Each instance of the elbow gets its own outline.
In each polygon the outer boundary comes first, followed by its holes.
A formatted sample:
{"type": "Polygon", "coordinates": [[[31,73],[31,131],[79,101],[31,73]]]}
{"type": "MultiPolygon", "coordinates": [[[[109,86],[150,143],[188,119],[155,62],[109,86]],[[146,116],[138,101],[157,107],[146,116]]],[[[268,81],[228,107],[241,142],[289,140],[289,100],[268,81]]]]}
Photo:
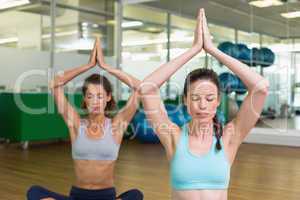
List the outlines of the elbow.
{"type": "Polygon", "coordinates": [[[266,79],[264,79],[261,81],[256,85],[254,90],[256,91],[254,92],[258,92],[265,95],[266,97],[268,94],[269,90],[269,86],[270,84],[268,80],[266,79]]]}
{"type": "Polygon", "coordinates": [[[56,85],[55,80],[56,79],[52,79],[49,84],[49,87],[52,92],[53,92],[56,86],[54,85],[56,85]]]}
{"type": "Polygon", "coordinates": [[[150,82],[141,82],[138,88],[138,92],[140,96],[148,95],[150,94],[157,93],[159,91],[159,87],[154,83],[150,82]]]}
{"type": "Polygon", "coordinates": [[[139,93],[139,88],[141,84],[141,81],[135,81],[133,85],[132,84],[131,89],[135,92],[139,93]]]}
{"type": "Polygon", "coordinates": [[[62,77],[58,75],[57,74],[54,78],[54,79],[51,80],[50,85],[51,90],[54,90],[55,88],[63,85],[62,77]]]}

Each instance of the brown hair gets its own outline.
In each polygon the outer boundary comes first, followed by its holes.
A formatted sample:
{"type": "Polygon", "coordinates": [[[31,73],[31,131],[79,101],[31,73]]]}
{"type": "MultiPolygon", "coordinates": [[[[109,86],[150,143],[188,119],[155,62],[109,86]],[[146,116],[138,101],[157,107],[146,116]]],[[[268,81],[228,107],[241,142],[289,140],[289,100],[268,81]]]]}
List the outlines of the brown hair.
{"type": "MultiPolygon", "coordinates": [[[[108,95],[111,95],[111,99],[107,104],[105,108],[105,116],[109,117],[112,115],[116,108],[116,103],[112,95],[113,92],[111,83],[110,82],[106,77],[99,74],[93,74],[91,75],[85,79],[82,89],[83,96],[85,96],[89,84],[101,84],[108,95]]],[[[86,102],[85,104],[84,99],[81,104],[81,108],[83,109],[87,109],[86,102]]]]}
{"type": "MultiPolygon", "coordinates": [[[[218,90],[218,95],[220,95],[220,86],[218,76],[213,70],[205,68],[198,68],[200,69],[196,69],[189,73],[185,80],[184,87],[184,97],[188,96],[187,95],[187,92],[191,84],[197,81],[198,80],[206,80],[210,81],[215,84],[218,90]]],[[[221,136],[222,138],[223,129],[222,125],[219,121],[217,117],[217,115],[215,115],[213,119],[214,128],[216,135],[217,139],[217,143],[216,146],[217,150],[221,150],[222,148],[220,142],[221,136]]]]}

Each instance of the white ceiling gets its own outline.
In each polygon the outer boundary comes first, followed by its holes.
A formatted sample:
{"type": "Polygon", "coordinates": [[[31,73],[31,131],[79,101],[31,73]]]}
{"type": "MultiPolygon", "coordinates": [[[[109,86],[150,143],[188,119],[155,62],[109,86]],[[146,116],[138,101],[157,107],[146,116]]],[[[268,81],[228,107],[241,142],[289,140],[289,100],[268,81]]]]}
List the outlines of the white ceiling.
{"type": "MultiPolygon", "coordinates": [[[[289,3],[282,6],[277,6],[265,8],[260,8],[252,7],[249,5],[247,0],[159,0],[155,1],[147,1],[137,5],[152,7],[156,9],[166,10],[172,13],[194,19],[198,8],[202,7],[206,9],[207,18],[210,23],[218,24],[223,26],[227,26],[250,32],[256,32],[278,37],[283,38],[300,38],[300,18],[288,20],[280,16],[280,13],[290,11],[300,10],[300,2],[289,3]]],[[[66,9],[57,9],[57,14],[63,18],[57,21],[57,25],[63,22],[69,24],[73,24],[66,19],[72,19],[74,24],[76,25],[87,18],[89,22],[100,23],[105,20],[94,14],[80,13],[79,17],[66,17],[66,9]]],[[[77,0],[77,4],[79,3],[86,11],[93,10],[100,12],[104,9],[103,0],[77,0]]],[[[49,16],[49,4],[40,4],[38,3],[19,9],[24,11],[43,14],[49,16]]],[[[1,22],[8,25],[7,21],[13,22],[12,18],[6,20],[4,16],[6,12],[1,12],[1,22]]],[[[75,2],[71,0],[59,0],[58,3],[75,2]]],[[[1,35],[10,30],[1,26],[2,30],[1,35]]],[[[14,29],[16,28],[15,23],[11,23],[14,29]]],[[[151,18],[155,19],[160,16],[152,16],[151,18]]],[[[149,18],[148,14],[145,18],[149,18]]],[[[145,14],[147,12],[140,14],[139,15],[145,14]]]]}
{"type": "Polygon", "coordinates": [[[205,8],[207,17],[209,22],[251,32],[252,31],[283,38],[289,38],[300,37],[300,18],[297,18],[288,20],[280,16],[280,13],[291,11],[300,11],[300,2],[295,0],[291,3],[286,3],[281,6],[276,6],[264,8],[258,8],[249,5],[247,0],[158,0],[160,1],[145,2],[144,5],[160,9],[167,10],[173,13],[192,18],[194,19],[199,7],[205,8]]]}

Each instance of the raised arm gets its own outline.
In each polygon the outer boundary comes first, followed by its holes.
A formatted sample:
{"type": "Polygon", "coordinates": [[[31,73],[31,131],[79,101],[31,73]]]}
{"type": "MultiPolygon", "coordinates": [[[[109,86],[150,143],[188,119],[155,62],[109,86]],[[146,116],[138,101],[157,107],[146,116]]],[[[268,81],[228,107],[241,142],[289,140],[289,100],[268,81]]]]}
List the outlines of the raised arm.
{"type": "Polygon", "coordinates": [[[194,39],[192,47],[182,54],[168,62],[162,65],[149,75],[142,81],[142,87],[140,89],[142,93],[147,93],[152,90],[156,90],[159,89],[162,84],[166,81],[178,70],[185,64],[189,61],[202,50],[203,44],[202,36],[201,15],[202,9],[199,9],[197,20],[197,23],[194,34],[194,39]]]}
{"type": "Polygon", "coordinates": [[[244,100],[236,117],[233,121],[235,127],[234,142],[238,145],[240,145],[244,139],[255,125],[260,115],[264,105],[265,100],[268,94],[268,90],[269,84],[267,80],[248,66],[242,63],[236,59],[224,53],[214,46],[211,40],[211,37],[209,32],[205,15],[205,12],[203,12],[203,26],[204,50],[213,56],[222,63],[226,66],[239,77],[248,89],[248,93],[244,100]]]}
{"type": "Polygon", "coordinates": [[[76,131],[80,124],[80,119],[79,115],[76,111],[68,101],[64,94],[64,91],[63,86],[71,80],[80,74],[90,69],[96,65],[96,42],[93,49],[91,53],[90,59],[88,64],[72,69],[64,71],[62,74],[56,75],[54,79],[51,81],[50,86],[53,95],[58,109],[58,111],[62,116],[68,127],[70,131],[70,135],[72,140],[74,139],[76,135],[76,131]]]}
{"type": "Polygon", "coordinates": [[[135,113],[139,105],[139,96],[137,90],[141,82],[141,81],[137,79],[131,75],[115,67],[113,67],[105,63],[105,62],[100,41],[98,37],[96,40],[97,46],[97,60],[100,68],[104,69],[106,71],[117,78],[131,88],[133,91],[126,104],[117,114],[112,120],[112,125],[114,129],[114,133],[115,133],[119,142],[121,142],[123,135],[135,113]]]}
{"type": "Polygon", "coordinates": [[[192,47],[184,53],[173,59],[169,62],[160,66],[160,67],[144,79],[141,84],[139,91],[141,95],[142,102],[145,110],[145,113],[149,122],[163,145],[165,147],[168,159],[170,160],[174,152],[177,137],[180,132],[180,128],[169,119],[167,113],[160,96],[159,91],[160,86],[167,80],[179,69],[201,51],[203,44],[202,38],[201,15],[202,10],[199,10],[197,21],[197,25],[195,31],[194,38],[194,42],[192,47]]]}
{"type": "Polygon", "coordinates": [[[105,62],[102,50],[101,43],[99,38],[96,39],[97,43],[97,61],[100,67],[109,73],[117,78],[128,86],[134,90],[136,90],[139,86],[141,81],[137,79],[131,75],[115,67],[110,66],[110,65],[105,62]]]}

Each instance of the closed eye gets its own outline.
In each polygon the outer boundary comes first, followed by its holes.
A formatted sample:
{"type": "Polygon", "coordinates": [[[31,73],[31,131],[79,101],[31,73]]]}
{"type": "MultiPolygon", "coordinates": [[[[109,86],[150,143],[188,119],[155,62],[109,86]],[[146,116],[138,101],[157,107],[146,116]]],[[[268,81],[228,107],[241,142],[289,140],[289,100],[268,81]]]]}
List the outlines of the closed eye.
{"type": "Polygon", "coordinates": [[[200,99],[200,97],[198,96],[191,96],[191,100],[194,101],[199,101],[200,99]]]}

